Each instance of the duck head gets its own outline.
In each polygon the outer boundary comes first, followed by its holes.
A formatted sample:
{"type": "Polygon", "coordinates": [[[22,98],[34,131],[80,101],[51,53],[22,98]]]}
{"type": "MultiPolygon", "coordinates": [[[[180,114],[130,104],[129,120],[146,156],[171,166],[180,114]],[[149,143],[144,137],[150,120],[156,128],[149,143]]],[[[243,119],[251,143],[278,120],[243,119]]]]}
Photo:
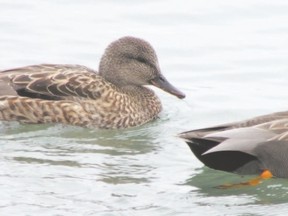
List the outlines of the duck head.
{"type": "Polygon", "coordinates": [[[104,54],[101,59],[99,69],[99,74],[107,80],[117,86],[125,88],[125,86],[133,86],[153,85],[171,94],[176,96],[181,99],[185,97],[185,94],[178,90],[178,89],[168,82],[161,72],[159,65],[158,60],[156,53],[152,47],[149,43],[141,39],[133,37],[128,36],[119,39],[111,43],[106,49],[104,54]]]}

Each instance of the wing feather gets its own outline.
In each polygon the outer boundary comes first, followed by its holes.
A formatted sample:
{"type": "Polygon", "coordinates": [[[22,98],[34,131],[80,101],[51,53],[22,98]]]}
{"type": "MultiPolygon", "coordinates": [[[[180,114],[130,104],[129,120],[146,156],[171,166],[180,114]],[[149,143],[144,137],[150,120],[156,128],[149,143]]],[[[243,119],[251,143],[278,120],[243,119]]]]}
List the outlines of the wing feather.
{"type": "MultiPolygon", "coordinates": [[[[70,97],[72,96],[85,98],[96,99],[100,97],[103,89],[108,85],[112,86],[113,85],[108,83],[93,70],[80,65],[59,65],[43,64],[41,65],[36,65],[8,70],[0,72],[0,80],[9,80],[8,85],[12,87],[20,96],[37,97],[46,96],[65,99],[65,97],[70,97]]],[[[7,83],[6,85],[8,90],[7,83]]]]}

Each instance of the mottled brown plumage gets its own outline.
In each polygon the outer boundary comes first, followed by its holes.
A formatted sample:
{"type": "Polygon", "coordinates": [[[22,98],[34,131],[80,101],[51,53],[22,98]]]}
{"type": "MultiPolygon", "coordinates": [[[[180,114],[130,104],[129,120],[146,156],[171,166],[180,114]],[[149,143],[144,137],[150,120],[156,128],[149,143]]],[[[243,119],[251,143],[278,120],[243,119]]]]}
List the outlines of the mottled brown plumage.
{"type": "Polygon", "coordinates": [[[36,65],[2,71],[0,73],[0,120],[11,121],[18,121],[24,123],[58,123],[74,125],[86,127],[105,128],[124,128],[131,127],[143,124],[156,118],[161,109],[161,102],[151,89],[143,86],[146,85],[154,85],[180,98],[184,98],[186,96],[170,84],[161,73],[156,54],[152,46],[145,41],[134,37],[123,37],[109,45],[102,57],[99,67],[99,74],[95,71],[83,66],[77,65],[58,65],[48,64],[36,65]]]}

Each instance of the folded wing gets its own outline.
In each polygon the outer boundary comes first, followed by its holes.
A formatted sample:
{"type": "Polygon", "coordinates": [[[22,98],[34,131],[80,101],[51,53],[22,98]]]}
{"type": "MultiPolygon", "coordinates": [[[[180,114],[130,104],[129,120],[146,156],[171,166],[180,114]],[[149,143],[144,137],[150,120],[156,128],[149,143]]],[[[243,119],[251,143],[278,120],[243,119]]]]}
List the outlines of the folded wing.
{"type": "Polygon", "coordinates": [[[61,65],[43,64],[41,65],[36,65],[8,70],[0,72],[0,96],[15,95],[36,98],[55,100],[59,100],[66,99],[72,96],[93,99],[99,98],[104,87],[104,83],[102,77],[98,75],[95,71],[83,66],[77,65],[61,65]]]}

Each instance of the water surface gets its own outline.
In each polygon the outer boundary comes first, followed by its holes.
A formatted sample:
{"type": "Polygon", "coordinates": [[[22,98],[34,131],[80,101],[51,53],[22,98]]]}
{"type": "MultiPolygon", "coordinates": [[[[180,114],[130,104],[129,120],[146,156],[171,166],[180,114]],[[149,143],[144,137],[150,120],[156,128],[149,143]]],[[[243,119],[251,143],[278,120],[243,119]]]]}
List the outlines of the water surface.
{"type": "Polygon", "coordinates": [[[0,0],[0,69],[4,69],[39,63],[68,63],[81,64],[97,69],[99,60],[106,46],[112,41],[125,35],[137,36],[149,41],[157,51],[162,71],[171,82],[187,94],[187,99],[181,100],[155,89],[163,103],[164,109],[159,119],[143,126],[130,129],[105,131],[58,125],[23,125],[16,123],[0,123],[0,192],[0,215],[126,215],[267,215],[285,215],[288,211],[288,181],[284,179],[274,179],[265,182],[259,186],[232,190],[219,190],[214,187],[222,183],[243,181],[248,178],[205,168],[193,155],[186,144],[175,135],[183,131],[225,122],[234,121],[258,115],[287,109],[288,51],[288,3],[280,0],[269,1],[255,0],[233,1],[189,0],[165,0],[137,2],[131,0],[121,1],[110,0],[103,2],[97,1],[55,0],[47,1],[25,0],[0,0]]]}

